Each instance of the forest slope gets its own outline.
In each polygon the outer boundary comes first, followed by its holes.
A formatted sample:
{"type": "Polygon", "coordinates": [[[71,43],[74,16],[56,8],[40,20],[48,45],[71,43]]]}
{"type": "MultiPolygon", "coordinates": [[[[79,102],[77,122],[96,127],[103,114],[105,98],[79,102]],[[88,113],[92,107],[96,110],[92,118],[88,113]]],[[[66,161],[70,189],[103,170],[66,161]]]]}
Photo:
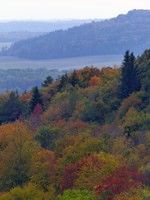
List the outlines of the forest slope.
{"type": "Polygon", "coordinates": [[[146,50],[140,57],[135,58],[133,54],[127,51],[125,55],[122,67],[119,69],[107,67],[101,70],[93,67],[88,67],[63,75],[58,79],[54,81],[51,77],[47,77],[39,90],[36,86],[32,91],[18,95],[16,92],[6,93],[0,96],[0,194],[0,200],[87,200],[150,200],[150,50],[146,50]]]}
{"type": "Polygon", "coordinates": [[[150,46],[150,10],[134,10],[129,12],[125,15],[119,15],[118,17],[98,22],[94,22],[82,25],[78,27],[71,28],[67,30],[62,30],[49,33],[43,36],[31,39],[21,41],[14,44],[8,51],[4,52],[4,55],[6,55],[24,58],[37,59],[59,58],[70,57],[94,55],[115,54],[122,54],[128,49],[136,53],[140,53],[146,49],[150,46]]]}

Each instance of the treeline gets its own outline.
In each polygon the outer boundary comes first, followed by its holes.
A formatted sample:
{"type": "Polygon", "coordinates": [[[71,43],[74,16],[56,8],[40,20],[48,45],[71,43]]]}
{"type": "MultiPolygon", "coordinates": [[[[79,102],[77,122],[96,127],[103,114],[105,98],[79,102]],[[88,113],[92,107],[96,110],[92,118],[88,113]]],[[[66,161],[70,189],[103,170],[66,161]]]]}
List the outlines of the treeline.
{"type": "Polygon", "coordinates": [[[41,86],[41,82],[45,80],[45,78],[49,75],[56,79],[63,74],[64,74],[65,70],[49,69],[27,69],[17,69],[18,66],[16,66],[16,69],[0,69],[0,93],[3,93],[7,91],[17,90],[20,93],[31,90],[33,86],[37,86],[39,87],[41,86]]]}
{"type": "Polygon", "coordinates": [[[0,133],[0,200],[98,200],[150,200],[150,108],[150,50],[146,50],[142,55],[136,58],[132,52],[126,51],[121,68],[106,68],[100,69],[92,67],[87,67],[62,75],[59,79],[54,80],[49,76],[42,84],[41,88],[35,87],[32,91],[19,95],[13,92],[9,94],[1,95],[0,102],[0,123],[1,121],[0,133]]]}

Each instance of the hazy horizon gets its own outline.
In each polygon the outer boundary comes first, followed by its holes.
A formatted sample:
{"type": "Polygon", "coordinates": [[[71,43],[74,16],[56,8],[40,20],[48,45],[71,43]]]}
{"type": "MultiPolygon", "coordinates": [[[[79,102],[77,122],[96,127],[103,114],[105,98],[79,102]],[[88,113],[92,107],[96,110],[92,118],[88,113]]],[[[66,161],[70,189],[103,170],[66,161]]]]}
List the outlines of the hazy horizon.
{"type": "Polygon", "coordinates": [[[138,2],[135,0],[122,0],[115,2],[111,0],[54,0],[10,0],[6,0],[4,1],[0,0],[1,5],[0,10],[0,21],[42,21],[57,20],[61,20],[94,19],[108,19],[116,16],[120,14],[124,14],[131,10],[136,9],[143,9],[150,10],[150,1],[144,0],[138,2]]]}
{"type": "Polygon", "coordinates": [[[0,23],[6,22],[6,23],[8,22],[9,23],[13,22],[11,23],[16,22],[46,22],[44,23],[49,22],[63,22],[67,21],[65,22],[72,21],[76,21],[80,20],[78,21],[82,20],[80,21],[84,20],[82,21],[99,20],[104,20],[108,18],[103,19],[99,18],[89,18],[85,19],[79,18],[65,18],[61,19],[57,18],[59,19],[12,19],[8,20],[10,19],[2,20],[0,18],[0,23]]]}

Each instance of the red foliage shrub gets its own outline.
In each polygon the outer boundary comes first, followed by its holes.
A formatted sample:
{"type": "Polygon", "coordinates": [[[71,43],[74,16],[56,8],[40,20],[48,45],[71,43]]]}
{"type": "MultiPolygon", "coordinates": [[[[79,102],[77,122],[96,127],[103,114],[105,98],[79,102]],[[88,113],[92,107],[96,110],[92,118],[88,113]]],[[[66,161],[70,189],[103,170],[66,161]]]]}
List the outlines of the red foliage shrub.
{"type": "Polygon", "coordinates": [[[35,107],[33,112],[30,117],[29,124],[30,128],[34,131],[36,131],[36,130],[42,123],[42,116],[43,110],[41,105],[39,104],[38,103],[35,107]]]}
{"type": "Polygon", "coordinates": [[[63,191],[67,189],[72,189],[74,185],[74,182],[78,175],[78,173],[79,169],[80,171],[81,163],[77,163],[73,164],[70,164],[65,167],[62,180],[61,183],[61,190],[63,191]]]}
{"type": "Polygon", "coordinates": [[[43,110],[41,105],[39,104],[37,104],[34,109],[33,113],[31,113],[35,116],[38,116],[42,114],[43,110]]]}
{"type": "Polygon", "coordinates": [[[90,168],[94,169],[101,168],[103,164],[103,162],[96,156],[98,155],[93,155],[85,157],[83,159],[75,163],[71,164],[70,164],[66,166],[65,167],[61,183],[61,187],[62,191],[66,190],[67,189],[72,189],[74,186],[74,184],[79,175],[80,170],[82,169],[82,170],[87,167],[90,168]]]}
{"type": "Polygon", "coordinates": [[[118,169],[112,174],[104,179],[104,181],[99,185],[95,188],[97,193],[99,194],[106,195],[105,198],[107,200],[113,200],[113,199],[116,194],[121,194],[119,193],[130,191],[128,190],[134,189],[141,185],[140,176],[140,174],[134,169],[130,169],[125,166],[118,169]]]}

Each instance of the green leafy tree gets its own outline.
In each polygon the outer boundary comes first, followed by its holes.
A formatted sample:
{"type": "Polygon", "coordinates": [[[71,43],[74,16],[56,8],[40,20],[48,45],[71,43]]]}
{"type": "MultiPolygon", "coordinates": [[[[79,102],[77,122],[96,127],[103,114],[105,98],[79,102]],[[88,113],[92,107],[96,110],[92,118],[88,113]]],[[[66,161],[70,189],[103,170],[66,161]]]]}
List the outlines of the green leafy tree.
{"type": "Polygon", "coordinates": [[[17,187],[13,189],[8,193],[4,194],[5,195],[0,196],[0,200],[52,200],[52,198],[50,198],[50,194],[48,199],[48,195],[34,186],[30,184],[26,186],[22,188],[23,187],[17,187]]]}
{"type": "Polygon", "coordinates": [[[0,126],[0,146],[3,146],[0,150],[0,191],[6,191],[17,186],[21,186],[28,182],[30,178],[30,171],[31,161],[32,157],[39,147],[38,146],[32,139],[30,132],[24,124],[19,122],[3,125],[0,126]]]}
{"type": "Polygon", "coordinates": [[[90,192],[86,190],[69,190],[65,191],[63,195],[59,197],[58,196],[58,200],[96,200],[95,196],[90,192]]]}
{"type": "Polygon", "coordinates": [[[48,149],[53,149],[55,147],[55,143],[58,138],[60,137],[61,133],[60,129],[58,128],[54,128],[50,126],[44,126],[40,128],[37,133],[35,139],[36,137],[36,140],[40,143],[41,147],[48,149]]]}
{"type": "Polygon", "coordinates": [[[48,192],[50,185],[54,184],[55,180],[56,168],[56,160],[54,152],[47,150],[43,149],[37,153],[34,157],[32,161],[31,170],[32,175],[31,179],[32,183],[33,183],[41,189],[46,192],[48,192]]]}

